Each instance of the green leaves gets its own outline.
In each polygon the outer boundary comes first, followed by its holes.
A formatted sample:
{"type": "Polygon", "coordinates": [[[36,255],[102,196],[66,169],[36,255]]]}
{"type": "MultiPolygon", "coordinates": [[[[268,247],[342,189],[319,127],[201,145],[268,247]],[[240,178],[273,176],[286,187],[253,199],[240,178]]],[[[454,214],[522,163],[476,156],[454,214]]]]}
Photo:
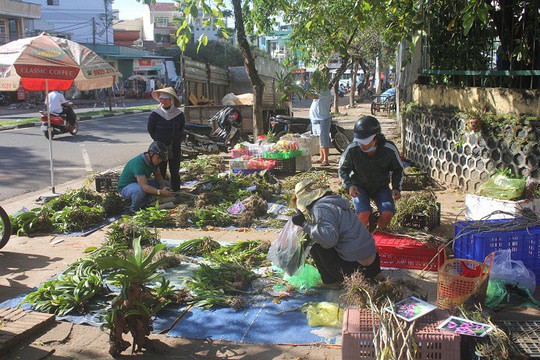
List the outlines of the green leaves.
{"type": "Polygon", "coordinates": [[[54,313],[60,316],[66,315],[72,312],[84,312],[87,304],[90,300],[103,291],[103,281],[101,272],[94,261],[90,259],[86,259],[78,262],[71,266],[62,274],[56,279],[48,281],[41,285],[36,291],[28,294],[20,304],[30,303],[36,311],[41,311],[50,313],[54,313]]]}
{"type": "Polygon", "coordinates": [[[125,259],[120,257],[105,257],[97,259],[96,262],[101,269],[114,269],[118,270],[111,275],[111,280],[119,284],[124,287],[128,287],[131,283],[137,283],[143,285],[147,284],[156,278],[160,274],[155,274],[156,269],[164,263],[164,259],[153,263],[152,260],[156,253],[164,248],[165,244],[160,244],[153,247],[152,251],[146,256],[144,256],[140,244],[141,238],[137,238],[133,240],[133,254],[127,255],[125,259]]]}

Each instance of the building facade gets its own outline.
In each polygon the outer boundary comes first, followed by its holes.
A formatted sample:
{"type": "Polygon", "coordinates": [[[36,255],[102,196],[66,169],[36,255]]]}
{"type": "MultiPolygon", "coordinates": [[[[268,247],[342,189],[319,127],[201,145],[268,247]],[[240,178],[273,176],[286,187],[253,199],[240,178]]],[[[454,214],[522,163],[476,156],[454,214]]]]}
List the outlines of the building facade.
{"type": "Polygon", "coordinates": [[[26,37],[32,36],[35,34],[34,27],[34,22],[41,18],[41,6],[28,1],[12,0],[0,0],[0,45],[26,37]]]}
{"type": "MultiPolygon", "coordinates": [[[[147,5],[143,14],[143,32],[142,37],[144,49],[151,49],[164,48],[176,46],[174,36],[179,25],[175,20],[180,18],[182,14],[178,9],[178,3],[161,3],[157,2],[153,5],[147,5]]],[[[209,40],[217,40],[216,31],[213,25],[213,21],[208,19],[209,24],[206,24],[202,15],[202,11],[199,11],[199,17],[195,19],[195,23],[192,27],[193,39],[196,41],[202,34],[206,34],[209,40]]]]}
{"type": "Polygon", "coordinates": [[[118,17],[118,12],[111,9],[112,0],[33,0],[32,1],[41,5],[41,20],[35,23],[36,31],[45,31],[52,35],[64,37],[77,42],[104,44],[108,43],[113,45],[113,31],[112,26],[118,17]]]}

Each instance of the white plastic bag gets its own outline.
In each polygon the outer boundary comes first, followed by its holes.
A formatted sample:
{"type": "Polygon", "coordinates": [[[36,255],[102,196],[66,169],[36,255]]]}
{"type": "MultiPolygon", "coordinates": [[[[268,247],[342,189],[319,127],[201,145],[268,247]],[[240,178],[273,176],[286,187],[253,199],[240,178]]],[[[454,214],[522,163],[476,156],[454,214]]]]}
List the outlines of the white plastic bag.
{"type": "Polygon", "coordinates": [[[290,219],[289,219],[275,241],[271,245],[267,257],[272,263],[285,271],[288,275],[292,276],[304,263],[304,261],[307,256],[310,247],[303,246],[302,235],[303,231],[301,227],[294,225],[290,219]]]}
{"type": "Polygon", "coordinates": [[[499,250],[494,253],[493,263],[490,274],[490,279],[499,279],[507,281],[519,283],[526,287],[532,292],[533,294],[536,288],[536,279],[535,275],[531,270],[527,269],[523,262],[519,260],[511,260],[511,249],[506,249],[504,250],[499,250]]]}

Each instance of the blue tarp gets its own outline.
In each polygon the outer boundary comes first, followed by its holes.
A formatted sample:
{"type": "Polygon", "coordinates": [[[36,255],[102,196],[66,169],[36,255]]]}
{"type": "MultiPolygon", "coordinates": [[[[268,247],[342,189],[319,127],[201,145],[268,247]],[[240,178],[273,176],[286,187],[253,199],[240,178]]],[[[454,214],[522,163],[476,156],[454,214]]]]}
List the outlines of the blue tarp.
{"type": "Polygon", "coordinates": [[[174,326],[167,335],[171,337],[179,337],[203,339],[223,340],[244,343],[282,344],[301,344],[318,343],[333,344],[340,343],[341,329],[335,329],[319,333],[320,327],[308,327],[306,314],[296,309],[308,302],[317,302],[324,301],[325,291],[317,294],[285,300],[278,303],[271,300],[260,302],[246,309],[236,311],[229,308],[212,310],[192,309],[174,326]],[[279,311],[295,310],[279,314],[279,311]]]}

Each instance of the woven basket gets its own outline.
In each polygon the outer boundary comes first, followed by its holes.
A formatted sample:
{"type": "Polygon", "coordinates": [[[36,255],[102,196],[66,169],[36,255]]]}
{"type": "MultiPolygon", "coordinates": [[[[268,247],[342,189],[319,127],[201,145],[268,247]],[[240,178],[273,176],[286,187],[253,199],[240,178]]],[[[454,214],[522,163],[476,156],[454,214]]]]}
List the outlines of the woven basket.
{"type": "Polygon", "coordinates": [[[443,309],[451,309],[462,304],[477,303],[483,302],[485,298],[491,268],[493,260],[493,254],[489,254],[485,259],[483,263],[471,260],[457,259],[446,260],[438,270],[437,306],[443,309]]]}

